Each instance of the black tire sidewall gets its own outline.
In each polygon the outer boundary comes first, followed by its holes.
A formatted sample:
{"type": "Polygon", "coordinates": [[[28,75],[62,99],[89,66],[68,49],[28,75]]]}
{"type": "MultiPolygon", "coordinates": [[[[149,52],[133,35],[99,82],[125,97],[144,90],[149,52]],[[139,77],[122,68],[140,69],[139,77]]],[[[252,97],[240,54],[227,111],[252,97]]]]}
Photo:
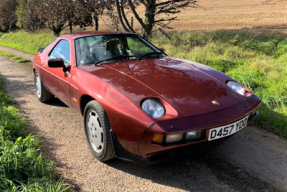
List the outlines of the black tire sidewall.
{"type": "MultiPolygon", "coordinates": [[[[110,134],[108,133],[107,132],[107,126],[110,126],[105,124],[103,118],[102,113],[106,113],[100,108],[101,107],[96,105],[92,102],[89,102],[85,108],[84,113],[84,124],[86,139],[88,143],[90,149],[93,154],[97,159],[101,161],[104,160],[107,152],[107,134],[110,134]],[[103,128],[103,139],[104,145],[103,150],[99,153],[96,152],[93,148],[90,143],[90,140],[87,131],[88,128],[87,123],[87,116],[91,111],[95,111],[99,117],[101,123],[103,128]]],[[[109,127],[108,128],[109,130],[109,127]]]]}

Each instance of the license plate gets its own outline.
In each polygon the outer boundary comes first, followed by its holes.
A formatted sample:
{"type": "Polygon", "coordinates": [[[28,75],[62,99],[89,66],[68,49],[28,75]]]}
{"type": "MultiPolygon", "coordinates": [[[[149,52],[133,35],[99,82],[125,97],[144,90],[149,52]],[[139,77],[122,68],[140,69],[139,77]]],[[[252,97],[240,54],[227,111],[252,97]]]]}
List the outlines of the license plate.
{"type": "Polygon", "coordinates": [[[209,137],[208,139],[209,141],[225,137],[233,134],[239,131],[245,127],[246,127],[248,120],[248,116],[246,116],[246,117],[240,120],[228,125],[223,126],[216,128],[210,129],[209,133],[209,137]]]}

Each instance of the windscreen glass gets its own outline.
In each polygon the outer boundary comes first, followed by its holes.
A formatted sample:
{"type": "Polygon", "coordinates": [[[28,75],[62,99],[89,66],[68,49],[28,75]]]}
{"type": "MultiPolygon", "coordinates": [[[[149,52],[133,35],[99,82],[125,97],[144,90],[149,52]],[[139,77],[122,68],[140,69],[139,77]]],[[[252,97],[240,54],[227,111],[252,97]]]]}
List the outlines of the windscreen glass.
{"type": "Polygon", "coordinates": [[[147,54],[152,53],[158,53],[156,54],[152,54],[148,57],[157,57],[161,55],[160,51],[149,43],[140,37],[136,35],[130,34],[132,35],[124,34],[115,34],[111,35],[105,35],[91,36],[80,38],[75,40],[76,55],[77,65],[83,65],[92,64],[103,61],[111,62],[114,61],[135,60],[147,54]]]}

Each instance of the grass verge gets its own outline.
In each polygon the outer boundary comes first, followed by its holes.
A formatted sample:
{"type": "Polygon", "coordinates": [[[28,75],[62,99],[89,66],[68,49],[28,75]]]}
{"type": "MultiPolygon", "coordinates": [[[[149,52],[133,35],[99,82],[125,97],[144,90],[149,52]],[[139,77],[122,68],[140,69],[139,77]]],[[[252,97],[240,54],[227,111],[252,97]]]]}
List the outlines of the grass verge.
{"type": "Polygon", "coordinates": [[[46,160],[40,150],[41,144],[40,140],[34,135],[30,134],[26,131],[28,124],[24,118],[19,113],[17,109],[12,106],[13,100],[5,95],[1,80],[0,81],[0,153],[0,191],[49,191],[54,192],[59,191],[68,191],[71,187],[59,180],[55,179],[54,174],[55,168],[53,162],[46,160]]]}
{"type": "Polygon", "coordinates": [[[22,58],[17,60],[18,63],[23,63],[30,62],[32,61],[28,59],[24,59],[22,58]]]}
{"type": "Polygon", "coordinates": [[[9,47],[33,54],[36,54],[38,49],[44,47],[55,38],[52,34],[48,33],[42,34],[44,33],[28,33],[24,31],[19,31],[15,32],[0,34],[0,45],[3,46],[9,47]]]}
{"type": "MultiPolygon", "coordinates": [[[[153,34],[152,42],[159,47],[164,47],[168,55],[194,61],[208,65],[234,78],[252,90],[257,95],[261,98],[264,103],[260,109],[260,115],[253,124],[257,126],[266,129],[283,137],[287,138],[287,83],[287,69],[285,65],[287,62],[287,44],[286,35],[274,34],[268,35],[257,33],[238,31],[232,31],[202,32],[172,32],[168,34],[171,38],[171,41],[159,34],[153,34]]],[[[19,31],[0,35],[0,45],[11,47],[30,53],[36,53],[37,49],[45,46],[54,39],[53,35],[47,32],[29,33],[23,31],[19,31]]]]}
{"type": "Polygon", "coordinates": [[[12,61],[13,60],[16,60],[17,63],[22,63],[31,62],[31,60],[22,58],[23,57],[16,56],[12,54],[8,53],[10,52],[2,51],[0,49],[0,55],[3,56],[10,57],[12,61]]]}

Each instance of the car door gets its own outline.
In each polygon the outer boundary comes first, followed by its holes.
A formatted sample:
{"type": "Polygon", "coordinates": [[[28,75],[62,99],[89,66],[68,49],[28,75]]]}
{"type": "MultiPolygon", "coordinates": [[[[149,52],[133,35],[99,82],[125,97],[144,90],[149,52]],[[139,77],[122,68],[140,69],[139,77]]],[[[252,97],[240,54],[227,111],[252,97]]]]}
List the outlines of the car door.
{"type": "Polygon", "coordinates": [[[43,73],[43,78],[45,81],[46,86],[50,91],[52,93],[62,101],[70,107],[71,103],[69,95],[69,88],[71,76],[70,73],[70,66],[71,50],[71,46],[69,41],[65,39],[61,39],[55,46],[48,55],[48,59],[63,59],[63,60],[65,64],[68,69],[65,73],[62,68],[51,68],[47,65],[45,65],[45,69],[43,73]]]}

